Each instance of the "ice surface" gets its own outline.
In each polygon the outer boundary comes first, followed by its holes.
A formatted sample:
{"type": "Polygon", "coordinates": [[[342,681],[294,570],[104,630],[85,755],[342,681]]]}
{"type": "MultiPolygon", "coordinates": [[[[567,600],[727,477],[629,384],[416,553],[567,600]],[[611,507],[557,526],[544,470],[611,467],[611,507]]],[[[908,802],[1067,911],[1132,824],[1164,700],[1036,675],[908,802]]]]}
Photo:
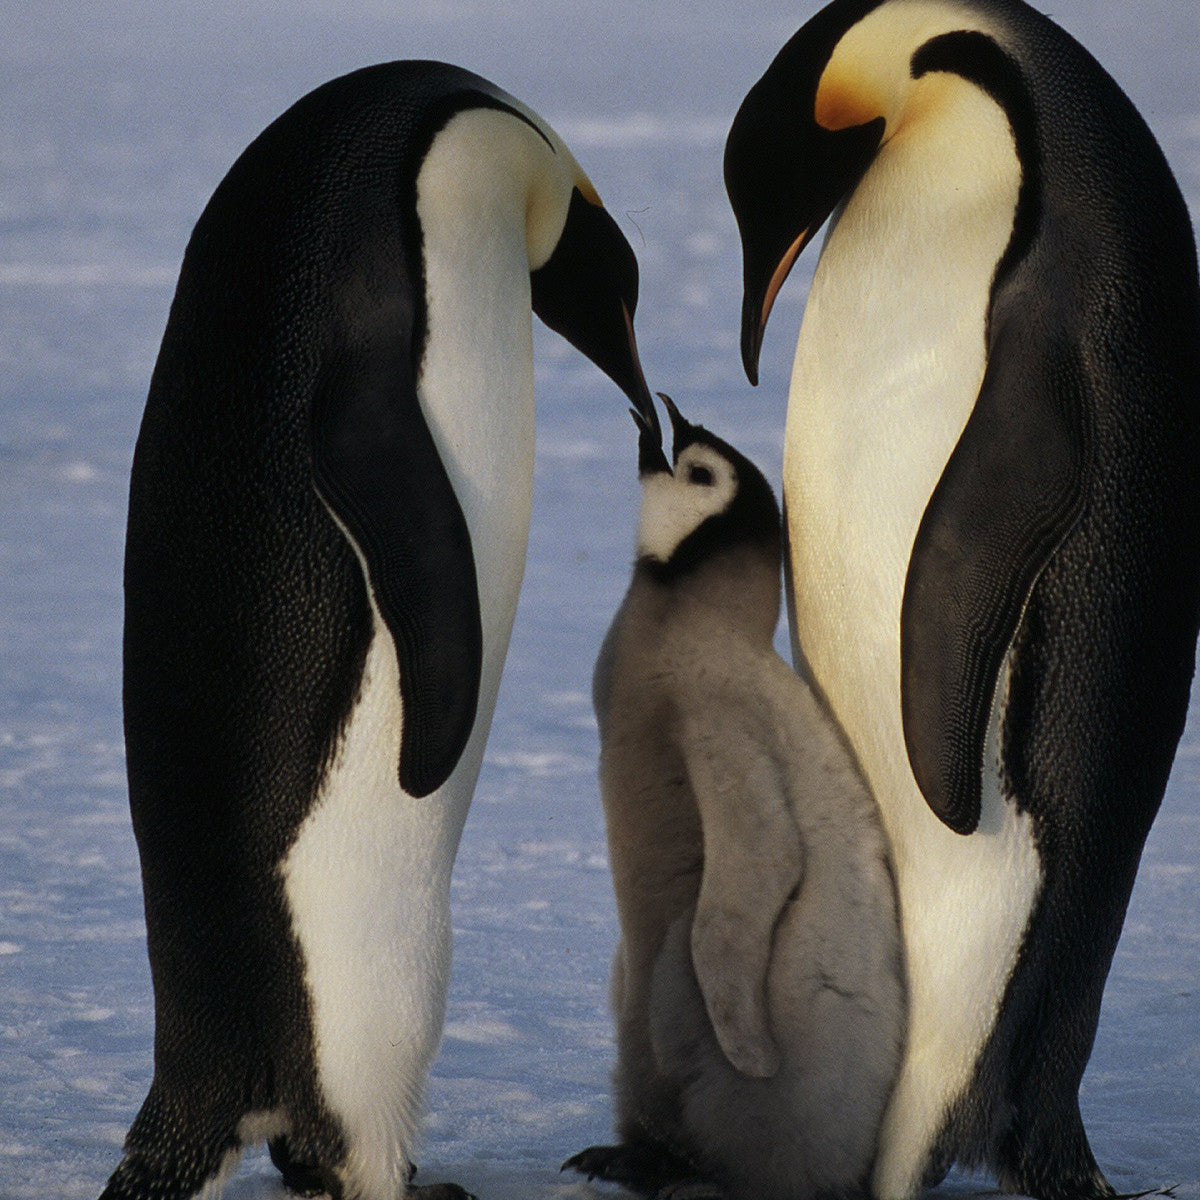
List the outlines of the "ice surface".
{"type": "MultiPolygon", "coordinates": [[[[289,103],[325,79],[367,63],[402,57],[447,58],[490,76],[542,112],[571,142],[639,254],[644,278],[638,328],[649,379],[777,473],[786,379],[809,264],[782,295],[766,343],[759,391],[747,388],[736,352],[741,260],[719,177],[723,137],[741,96],[813,6],[695,0],[658,3],[471,0],[0,0],[0,608],[0,1199],[81,1200],[99,1192],[149,1082],[152,1014],[137,864],[125,802],[119,699],[120,579],[127,469],[146,386],[186,238],[206,198],[245,142],[289,103]]],[[[457,951],[445,1043],[431,1082],[422,1179],[455,1178],[487,1200],[596,1197],[598,1188],[556,1174],[565,1156],[609,1136],[607,975],[615,927],[594,769],[596,740],[588,696],[591,661],[626,582],[633,530],[635,439],[620,397],[598,372],[552,335],[538,331],[539,434],[536,507],[525,590],[483,776],[459,857],[453,896],[457,951]]],[[[1149,846],[1114,967],[1083,1099],[1095,1152],[1116,1185],[1130,1190],[1174,1185],[1182,1200],[1200,1200],[1200,723],[1191,721],[1149,846]]],[[[1098,55],[1142,108],[1173,163],[1195,215],[1200,209],[1200,17],[1182,0],[1061,0],[1052,13],[1098,55]]],[[[246,1163],[228,1193],[243,1200],[279,1194],[262,1157],[246,1163]]],[[[944,1189],[965,1194],[985,1185],[955,1177],[944,1189]]]]}

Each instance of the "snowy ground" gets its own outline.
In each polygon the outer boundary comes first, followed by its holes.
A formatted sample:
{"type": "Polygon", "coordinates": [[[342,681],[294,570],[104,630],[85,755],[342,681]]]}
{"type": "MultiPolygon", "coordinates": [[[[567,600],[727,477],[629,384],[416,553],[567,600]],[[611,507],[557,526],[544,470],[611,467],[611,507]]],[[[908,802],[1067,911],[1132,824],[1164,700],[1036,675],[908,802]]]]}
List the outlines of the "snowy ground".
{"type": "MultiPolygon", "coordinates": [[[[649,379],[777,473],[787,371],[806,280],[803,267],[773,317],[757,394],[744,383],[736,349],[740,267],[733,224],[719,182],[723,137],[740,97],[811,8],[807,3],[694,0],[505,3],[499,0],[39,0],[0,0],[0,471],[0,1198],[78,1200],[98,1193],[149,1081],[152,1019],[137,863],[126,810],[119,702],[120,574],[127,470],[142,401],[186,237],[208,194],[246,141],[291,101],[323,80],[369,62],[402,57],[449,58],[489,76],[542,111],[572,143],[640,256],[644,280],[639,332],[649,379]]],[[[432,1081],[423,1177],[457,1179],[487,1200],[594,1198],[598,1190],[555,1174],[568,1153],[608,1136],[610,1033],[604,993],[615,928],[594,773],[596,742],[588,695],[592,658],[626,582],[632,535],[634,438],[619,395],[592,367],[550,335],[539,336],[539,431],[536,511],[524,596],[483,776],[460,854],[454,890],[455,970],[445,1044],[432,1081]]],[[[1200,1200],[1200,717],[1190,722],[1161,815],[1151,839],[1109,985],[1098,1043],[1084,1086],[1085,1114],[1098,1157],[1119,1188],[1172,1187],[1182,1200],[1200,1200]]],[[[1183,0],[1061,0],[1052,13],[1103,60],[1149,117],[1197,214],[1200,210],[1200,16],[1183,0]]],[[[230,1191],[243,1200],[276,1195],[264,1160],[250,1159],[230,1191]]]]}

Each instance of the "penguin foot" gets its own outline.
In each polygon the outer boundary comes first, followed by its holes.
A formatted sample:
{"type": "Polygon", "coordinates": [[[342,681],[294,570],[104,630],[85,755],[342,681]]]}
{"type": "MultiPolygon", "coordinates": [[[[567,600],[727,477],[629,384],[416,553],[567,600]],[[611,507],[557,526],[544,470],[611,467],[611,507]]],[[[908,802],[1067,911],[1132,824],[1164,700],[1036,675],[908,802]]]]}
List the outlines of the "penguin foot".
{"type": "Polygon", "coordinates": [[[952,1154],[947,1154],[939,1150],[932,1154],[922,1176],[921,1186],[923,1190],[932,1190],[942,1183],[953,1165],[954,1159],[952,1154]]]}
{"type": "Polygon", "coordinates": [[[665,1186],[656,1193],[654,1200],[728,1200],[727,1193],[719,1185],[704,1179],[695,1178],[682,1180],[665,1186]]]}
{"type": "MultiPolygon", "coordinates": [[[[1036,1200],[1115,1200],[1116,1192],[1097,1165],[1086,1140],[1081,1121],[1076,1115],[1075,1127],[1077,1135],[1073,1142],[1059,1129],[1057,1141],[1048,1151],[1041,1145],[1023,1146],[1015,1165],[1000,1164],[995,1171],[997,1181],[1003,1191],[1032,1197],[1036,1200]]],[[[1045,1130],[1037,1129],[1043,1136],[1045,1142],[1045,1130]]]]}
{"type": "Polygon", "coordinates": [[[405,1193],[405,1200],[478,1200],[475,1196],[458,1185],[451,1183],[442,1183],[414,1186],[410,1182],[417,1172],[417,1165],[410,1160],[408,1164],[410,1185],[405,1193]]]}
{"type": "Polygon", "coordinates": [[[333,1171],[318,1164],[301,1162],[293,1158],[286,1136],[268,1140],[268,1150],[272,1163],[280,1171],[285,1187],[295,1195],[302,1197],[315,1197],[328,1196],[332,1200],[341,1200],[343,1192],[341,1182],[333,1171]]]}
{"type": "MultiPolygon", "coordinates": [[[[695,1181],[694,1167],[664,1148],[647,1143],[626,1144],[588,1147],[565,1161],[560,1170],[570,1169],[585,1175],[589,1181],[597,1179],[618,1184],[647,1195],[667,1198],[669,1188],[683,1186],[695,1181]]],[[[678,1200],[692,1200],[691,1197],[680,1195],[678,1200]]]]}
{"type": "Polygon", "coordinates": [[[406,1194],[406,1200],[478,1200],[475,1196],[458,1185],[451,1183],[439,1183],[414,1187],[410,1187],[406,1194]]]}

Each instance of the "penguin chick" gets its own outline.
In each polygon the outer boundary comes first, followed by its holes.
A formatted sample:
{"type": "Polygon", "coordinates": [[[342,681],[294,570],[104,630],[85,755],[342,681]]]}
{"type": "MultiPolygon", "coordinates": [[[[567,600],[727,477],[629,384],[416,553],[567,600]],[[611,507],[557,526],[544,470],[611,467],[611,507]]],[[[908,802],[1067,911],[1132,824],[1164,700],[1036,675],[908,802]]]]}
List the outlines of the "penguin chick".
{"type": "Polygon", "coordinates": [[[611,985],[619,1051],[614,1075],[619,1145],[591,1147],[564,1164],[586,1174],[666,1197],[686,1180],[689,1194],[776,1200],[865,1193],[875,1153],[879,1126],[898,1069],[905,1033],[906,996],[890,855],[875,805],[833,720],[812,691],[775,652],[772,641],[779,614],[781,544],[779,508],[762,472],[727,443],[683,419],[668,400],[674,435],[672,469],[643,416],[639,468],[643,492],[634,576],[595,665],[594,700],[601,738],[600,780],[621,936],[611,985]]]}

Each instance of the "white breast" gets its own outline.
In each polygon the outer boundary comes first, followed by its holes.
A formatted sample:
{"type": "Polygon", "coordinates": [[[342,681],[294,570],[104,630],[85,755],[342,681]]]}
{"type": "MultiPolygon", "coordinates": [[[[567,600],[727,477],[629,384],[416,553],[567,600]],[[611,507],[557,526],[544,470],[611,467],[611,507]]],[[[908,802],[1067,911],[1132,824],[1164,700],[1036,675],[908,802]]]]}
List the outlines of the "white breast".
{"type": "Polygon", "coordinates": [[[418,182],[418,209],[424,234],[428,332],[421,397],[424,414],[466,516],[479,578],[485,641],[484,686],[494,672],[497,686],[523,575],[531,509],[535,436],[530,268],[525,217],[528,176],[549,151],[536,132],[504,112],[472,109],[454,118],[424,161],[418,182]]]}
{"type": "Polygon", "coordinates": [[[339,1116],[348,1136],[347,1176],[366,1197],[401,1195],[417,1131],[423,1085],[440,1039],[450,959],[449,886],[451,865],[481,753],[482,739],[475,739],[448,784],[418,801],[401,791],[396,777],[401,727],[398,666],[393,642],[376,612],[375,631],[364,670],[360,696],[316,805],[302,826],[282,870],[293,926],[304,956],[319,1080],[327,1104],[339,1116]]]}
{"type": "Polygon", "coordinates": [[[475,560],[483,633],[483,664],[476,720],[470,741],[449,780],[437,791],[418,800],[401,791],[396,774],[403,727],[395,646],[377,611],[359,696],[334,763],[282,869],[293,925],[304,956],[321,1089],[348,1134],[347,1192],[372,1199],[402,1194],[417,1133],[423,1085],[440,1040],[450,965],[449,885],[453,861],[482,760],[523,577],[532,495],[534,436],[532,339],[525,194],[529,175],[551,153],[535,131],[506,113],[472,109],[455,117],[435,140],[418,177],[418,209],[424,237],[428,338],[418,388],[422,410],[467,521],[475,560]]]}
{"type": "Polygon", "coordinates": [[[818,265],[796,353],[787,420],[784,473],[797,654],[842,722],[877,797],[895,853],[911,989],[911,1027],[907,1056],[884,1127],[875,1184],[884,1200],[909,1195],[918,1184],[921,1162],[950,1102],[963,1088],[989,1030],[1038,888],[1039,869],[1028,820],[1003,799],[997,772],[986,772],[981,829],[967,839],[951,833],[933,816],[915,785],[904,747],[900,705],[899,616],[910,551],[924,509],[973,407],[985,371],[985,325],[991,274],[1010,237],[1020,177],[1012,136],[1001,110],[977,88],[949,75],[940,77],[937,109],[891,135],[831,230],[818,265]]]}

